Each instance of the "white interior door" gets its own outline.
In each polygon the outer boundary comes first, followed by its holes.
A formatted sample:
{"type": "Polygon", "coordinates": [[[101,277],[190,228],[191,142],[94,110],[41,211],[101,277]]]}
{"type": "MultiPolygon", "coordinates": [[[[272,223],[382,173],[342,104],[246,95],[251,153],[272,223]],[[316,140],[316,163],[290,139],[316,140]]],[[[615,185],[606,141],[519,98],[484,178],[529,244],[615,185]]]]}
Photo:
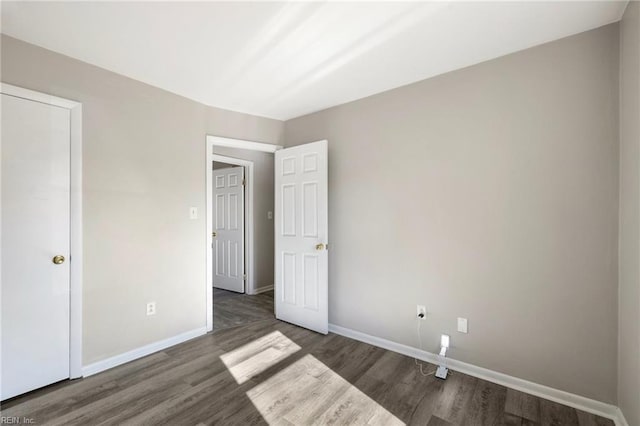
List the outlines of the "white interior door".
{"type": "Polygon", "coordinates": [[[238,167],[213,170],[213,287],[243,293],[245,289],[244,266],[244,167],[238,167]]]}
{"type": "Polygon", "coordinates": [[[328,214],[327,141],[321,141],[276,151],[275,156],[275,283],[274,287],[276,318],[325,334],[328,333],[328,214]]]}
{"type": "Polygon", "coordinates": [[[1,322],[0,399],[6,399],[69,377],[70,285],[69,251],[70,245],[70,111],[66,109],[2,94],[1,198],[2,204],[1,233],[1,322]]]}

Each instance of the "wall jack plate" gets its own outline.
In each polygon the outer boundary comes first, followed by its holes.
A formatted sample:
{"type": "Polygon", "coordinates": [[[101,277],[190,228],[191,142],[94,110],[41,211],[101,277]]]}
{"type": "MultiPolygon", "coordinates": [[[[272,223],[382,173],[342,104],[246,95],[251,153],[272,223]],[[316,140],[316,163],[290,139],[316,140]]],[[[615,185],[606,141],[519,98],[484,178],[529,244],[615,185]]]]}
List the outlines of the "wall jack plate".
{"type": "Polygon", "coordinates": [[[447,378],[448,372],[448,368],[445,367],[441,365],[440,367],[439,365],[435,373],[435,377],[445,380],[447,378]]]}
{"type": "Polygon", "coordinates": [[[148,316],[157,314],[156,313],[156,303],[154,302],[149,302],[147,305],[146,314],[148,316]]]}

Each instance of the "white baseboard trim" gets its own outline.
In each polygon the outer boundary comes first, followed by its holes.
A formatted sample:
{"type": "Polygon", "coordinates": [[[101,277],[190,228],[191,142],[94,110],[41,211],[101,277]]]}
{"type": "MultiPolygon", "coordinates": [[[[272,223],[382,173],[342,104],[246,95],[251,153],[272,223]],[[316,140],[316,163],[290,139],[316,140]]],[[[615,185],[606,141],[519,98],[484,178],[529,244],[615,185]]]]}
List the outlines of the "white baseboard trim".
{"type": "Polygon", "coordinates": [[[620,408],[616,407],[616,417],[612,421],[616,422],[616,426],[629,426],[629,424],[622,413],[622,411],[620,408]]]}
{"type": "Polygon", "coordinates": [[[615,421],[616,426],[629,426],[629,424],[626,419],[621,409],[617,407],[616,408],[616,417],[612,419],[615,421]]]}
{"type": "MultiPolygon", "coordinates": [[[[562,404],[603,417],[613,420],[617,426],[628,426],[620,409],[616,406],[539,384],[498,372],[453,359],[447,357],[447,365],[450,369],[494,383],[562,404]]],[[[409,346],[360,332],[333,324],[329,324],[329,331],[356,340],[434,364],[438,364],[438,358],[435,354],[409,346]]]]}
{"type": "Polygon", "coordinates": [[[254,295],[269,291],[274,289],[274,286],[272,285],[268,285],[270,286],[257,287],[259,288],[255,289],[254,293],[253,293],[254,295]]]}
{"type": "Polygon", "coordinates": [[[100,361],[84,366],[82,370],[83,377],[87,377],[126,363],[162,350],[202,335],[206,334],[206,327],[196,329],[156,342],[144,346],[100,361]]]}

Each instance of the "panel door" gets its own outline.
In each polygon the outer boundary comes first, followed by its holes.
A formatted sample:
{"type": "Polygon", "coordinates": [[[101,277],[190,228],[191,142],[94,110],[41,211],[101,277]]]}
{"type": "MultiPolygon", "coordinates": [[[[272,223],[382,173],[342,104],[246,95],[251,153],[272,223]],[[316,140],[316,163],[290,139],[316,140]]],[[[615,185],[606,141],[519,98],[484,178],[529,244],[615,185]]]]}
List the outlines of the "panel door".
{"type": "Polygon", "coordinates": [[[244,167],[234,167],[213,171],[213,229],[214,233],[213,240],[213,287],[241,293],[245,293],[244,262],[245,251],[244,239],[244,167]]]}
{"type": "Polygon", "coordinates": [[[328,208],[327,141],[320,141],[277,151],[275,155],[275,233],[275,309],[277,318],[324,334],[328,332],[328,208]]]}
{"type": "Polygon", "coordinates": [[[70,280],[69,258],[70,236],[70,112],[66,109],[2,94],[1,198],[2,204],[1,233],[1,324],[0,399],[6,399],[64,379],[69,378],[70,280]]]}

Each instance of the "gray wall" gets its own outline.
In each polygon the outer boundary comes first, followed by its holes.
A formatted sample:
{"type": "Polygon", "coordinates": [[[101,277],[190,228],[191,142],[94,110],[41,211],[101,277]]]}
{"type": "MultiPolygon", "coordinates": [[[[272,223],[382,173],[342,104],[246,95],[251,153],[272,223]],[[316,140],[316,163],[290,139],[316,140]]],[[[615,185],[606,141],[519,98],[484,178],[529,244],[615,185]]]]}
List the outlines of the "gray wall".
{"type": "Polygon", "coordinates": [[[619,322],[618,393],[619,405],[630,425],[640,425],[640,2],[630,2],[620,25],[620,179],[619,306],[619,322]]]}
{"type": "Polygon", "coordinates": [[[274,219],[268,219],[267,213],[274,210],[274,155],[270,153],[224,147],[214,147],[214,153],[220,155],[252,161],[254,166],[254,265],[256,290],[274,285],[274,219]]]}
{"type": "Polygon", "coordinates": [[[84,286],[84,363],[90,363],[204,326],[206,320],[205,295],[205,134],[211,134],[272,143],[281,142],[283,123],[278,121],[212,108],[90,65],[2,35],[2,81],[19,86],[83,102],[84,286]],[[150,301],[157,301],[157,315],[150,317],[145,316],[145,304],[150,301]],[[189,220],[189,206],[199,207],[198,220],[189,220]]]}
{"type": "Polygon", "coordinates": [[[330,241],[329,310],[331,323],[416,347],[416,304],[426,304],[429,314],[423,327],[425,350],[437,351],[440,333],[451,334],[451,357],[570,392],[612,403],[616,401],[618,169],[618,28],[615,24],[286,122],[285,146],[323,139],[329,139],[329,211],[330,241]],[[456,333],[456,316],[469,318],[469,334],[456,333]]]}

